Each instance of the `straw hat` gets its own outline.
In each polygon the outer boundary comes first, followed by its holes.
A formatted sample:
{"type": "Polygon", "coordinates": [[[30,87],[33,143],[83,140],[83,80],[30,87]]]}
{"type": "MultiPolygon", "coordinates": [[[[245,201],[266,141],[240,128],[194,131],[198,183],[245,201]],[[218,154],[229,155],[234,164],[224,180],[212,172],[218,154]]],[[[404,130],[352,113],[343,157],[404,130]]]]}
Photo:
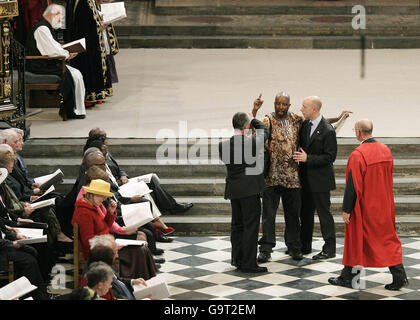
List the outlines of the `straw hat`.
{"type": "Polygon", "coordinates": [[[110,197],[114,196],[114,194],[110,192],[110,183],[104,181],[100,179],[96,179],[91,181],[89,186],[88,187],[84,186],[83,187],[86,192],[104,196],[110,197]]]}

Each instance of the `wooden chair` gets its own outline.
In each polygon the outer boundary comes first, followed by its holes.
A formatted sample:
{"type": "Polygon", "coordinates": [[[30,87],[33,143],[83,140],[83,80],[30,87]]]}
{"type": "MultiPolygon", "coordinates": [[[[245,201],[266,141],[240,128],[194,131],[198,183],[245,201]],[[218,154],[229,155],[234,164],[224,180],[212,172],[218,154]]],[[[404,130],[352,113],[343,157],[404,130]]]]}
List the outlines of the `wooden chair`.
{"type": "Polygon", "coordinates": [[[79,241],[79,230],[78,225],[76,222],[73,226],[73,244],[74,250],[73,254],[74,274],[74,288],[77,288],[80,280],[80,275],[84,268],[85,262],[79,241]]]}
{"type": "Polygon", "coordinates": [[[0,280],[8,280],[8,283],[10,283],[14,281],[14,265],[13,261],[9,261],[8,266],[8,271],[0,271],[0,280]]]}
{"type": "MultiPolygon", "coordinates": [[[[25,92],[27,104],[27,107],[32,108],[57,107],[59,108],[62,102],[62,98],[59,92],[59,86],[61,79],[59,76],[46,74],[36,74],[26,71],[25,74],[25,92]],[[46,92],[50,92],[50,95],[46,92]]],[[[26,56],[26,60],[60,60],[62,67],[62,74],[64,74],[66,66],[65,57],[32,56],[26,56]]]]}
{"type": "MultiPolygon", "coordinates": [[[[79,231],[78,224],[74,222],[73,229],[73,254],[74,276],[73,274],[74,282],[74,288],[77,288],[80,280],[80,276],[85,266],[85,262],[79,240],[79,231]]],[[[119,258],[116,258],[113,268],[114,267],[118,276],[120,273],[120,263],[119,258]]]]}

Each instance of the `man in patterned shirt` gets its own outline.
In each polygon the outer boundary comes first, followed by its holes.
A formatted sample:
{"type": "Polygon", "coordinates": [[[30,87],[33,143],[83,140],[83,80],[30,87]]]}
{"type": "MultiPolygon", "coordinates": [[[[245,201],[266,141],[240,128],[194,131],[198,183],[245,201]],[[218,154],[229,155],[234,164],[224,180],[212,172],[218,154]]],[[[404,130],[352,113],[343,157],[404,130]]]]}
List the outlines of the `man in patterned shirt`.
{"type": "MultiPolygon", "coordinates": [[[[298,165],[293,159],[293,153],[297,150],[299,142],[299,134],[304,118],[301,116],[289,111],[290,105],[290,97],[286,92],[281,92],[276,95],[274,103],[274,111],[264,117],[263,122],[269,129],[271,121],[271,136],[266,143],[266,148],[270,154],[270,165],[268,173],[265,179],[267,186],[263,194],[262,231],[263,233],[258,242],[260,245],[259,249],[258,262],[263,263],[268,261],[271,257],[272,248],[276,246],[275,223],[276,213],[278,208],[281,196],[284,211],[285,227],[284,237],[288,252],[294,260],[299,260],[303,259],[303,254],[311,253],[303,251],[300,239],[300,229],[301,187],[298,172],[298,165]]],[[[255,117],[263,103],[260,96],[254,102],[253,114],[255,117]]],[[[347,111],[343,111],[339,118],[335,118],[327,119],[330,123],[337,122],[347,111]]]]}

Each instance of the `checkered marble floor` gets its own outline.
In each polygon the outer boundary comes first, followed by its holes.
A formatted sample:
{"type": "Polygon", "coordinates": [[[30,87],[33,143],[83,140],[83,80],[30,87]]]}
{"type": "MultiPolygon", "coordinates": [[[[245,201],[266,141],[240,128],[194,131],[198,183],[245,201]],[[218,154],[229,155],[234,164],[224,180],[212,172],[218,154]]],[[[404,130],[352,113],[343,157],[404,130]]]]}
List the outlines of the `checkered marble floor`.
{"type": "MultiPolygon", "coordinates": [[[[230,265],[230,253],[231,249],[230,238],[226,237],[174,237],[173,243],[158,243],[158,247],[166,250],[163,256],[166,260],[159,272],[166,278],[171,295],[169,299],[174,300],[280,300],[420,300],[420,238],[407,237],[401,239],[403,246],[403,261],[410,285],[399,291],[389,291],[384,289],[385,284],[392,282],[392,276],[387,268],[366,268],[364,278],[366,290],[358,290],[329,285],[327,278],[340,275],[344,238],[337,238],[337,258],[321,261],[314,261],[310,258],[321,249],[323,242],[321,238],[314,238],[313,247],[313,253],[304,257],[302,261],[295,261],[285,254],[286,247],[283,241],[279,237],[270,262],[260,265],[268,267],[268,273],[262,274],[248,274],[237,271],[235,267],[230,265]]],[[[70,274],[72,265],[64,266],[70,274]]],[[[70,288],[71,282],[67,282],[65,287],[70,288]]]]}

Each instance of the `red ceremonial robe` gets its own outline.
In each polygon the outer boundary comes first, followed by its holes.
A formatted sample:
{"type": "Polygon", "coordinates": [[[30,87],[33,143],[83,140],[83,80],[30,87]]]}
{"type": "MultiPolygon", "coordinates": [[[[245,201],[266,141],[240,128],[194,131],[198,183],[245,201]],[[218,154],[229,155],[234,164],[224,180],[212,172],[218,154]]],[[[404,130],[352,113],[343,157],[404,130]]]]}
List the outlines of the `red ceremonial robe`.
{"type": "Polygon", "coordinates": [[[395,229],[395,209],[393,193],[393,160],[391,152],[388,147],[378,142],[363,143],[351,153],[348,161],[346,173],[346,182],[351,171],[355,190],[357,197],[355,205],[350,217],[350,224],[345,224],[345,239],[343,259],[343,265],[348,266],[379,267],[387,267],[402,264],[402,252],[401,243],[395,229]]]}

